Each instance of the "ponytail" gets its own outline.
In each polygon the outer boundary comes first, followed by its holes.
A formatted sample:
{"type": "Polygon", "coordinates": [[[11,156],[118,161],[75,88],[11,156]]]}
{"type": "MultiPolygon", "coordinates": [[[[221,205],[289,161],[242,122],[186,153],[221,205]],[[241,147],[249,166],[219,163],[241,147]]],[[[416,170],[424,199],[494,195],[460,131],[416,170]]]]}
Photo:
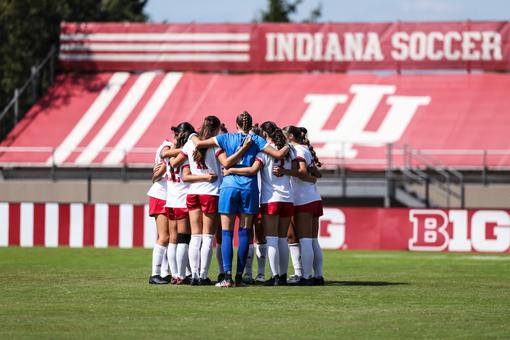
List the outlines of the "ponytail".
{"type": "Polygon", "coordinates": [[[244,111],[239,115],[237,116],[236,121],[237,126],[244,132],[248,134],[251,129],[253,123],[251,115],[246,111],[244,111]]]}
{"type": "Polygon", "coordinates": [[[303,127],[298,127],[302,140],[302,144],[308,147],[313,159],[313,165],[314,165],[321,168],[322,164],[319,160],[314,149],[309,140],[307,136],[307,129],[303,127]]]}

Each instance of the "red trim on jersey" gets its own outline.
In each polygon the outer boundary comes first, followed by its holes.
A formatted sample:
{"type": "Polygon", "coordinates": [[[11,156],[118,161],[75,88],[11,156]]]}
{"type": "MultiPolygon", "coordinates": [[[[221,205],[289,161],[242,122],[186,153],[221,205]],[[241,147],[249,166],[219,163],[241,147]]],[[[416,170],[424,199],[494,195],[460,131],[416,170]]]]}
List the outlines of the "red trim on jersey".
{"type": "Polygon", "coordinates": [[[302,161],[306,163],[306,161],[303,157],[297,156],[296,155],[295,160],[300,161],[302,161]]]}
{"type": "Polygon", "coordinates": [[[265,165],[264,161],[261,159],[257,157],[256,156],[255,160],[258,161],[263,165],[265,165]]]}
{"type": "Polygon", "coordinates": [[[58,246],[68,246],[70,237],[70,204],[59,204],[58,231],[59,229],[58,242],[58,246]]]}
{"type": "Polygon", "coordinates": [[[33,245],[36,246],[44,246],[45,244],[45,203],[34,203],[34,218],[33,245]]]}
{"type": "Polygon", "coordinates": [[[190,165],[188,164],[185,165],[184,166],[183,164],[182,169],[186,168],[190,168],[190,165]]]}
{"type": "Polygon", "coordinates": [[[185,152],[181,151],[180,150],[180,154],[187,158],[188,158],[188,156],[185,152]]]}
{"type": "Polygon", "coordinates": [[[218,157],[221,153],[226,152],[221,148],[220,148],[216,151],[215,156],[216,157],[218,157]]]}
{"type": "Polygon", "coordinates": [[[95,217],[95,204],[84,204],[83,209],[83,214],[84,218],[83,225],[83,247],[89,246],[94,247],[94,241],[95,235],[94,231],[95,217]]]}
{"type": "Polygon", "coordinates": [[[9,203],[9,228],[8,241],[8,245],[13,246],[13,245],[20,246],[20,203],[9,203]]]}
{"type": "Polygon", "coordinates": [[[118,247],[119,243],[119,205],[109,205],[108,208],[108,246],[112,247],[118,247]]]}

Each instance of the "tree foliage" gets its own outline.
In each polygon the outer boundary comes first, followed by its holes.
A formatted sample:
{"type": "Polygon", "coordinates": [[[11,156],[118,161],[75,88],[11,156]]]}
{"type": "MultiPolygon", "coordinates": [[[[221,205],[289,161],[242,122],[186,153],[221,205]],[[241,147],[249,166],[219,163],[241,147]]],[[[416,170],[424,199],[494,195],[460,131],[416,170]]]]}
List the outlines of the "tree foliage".
{"type": "MultiPolygon", "coordinates": [[[[303,0],[295,0],[292,2],[285,0],[268,0],[268,5],[267,9],[261,11],[259,21],[264,22],[272,22],[285,23],[292,22],[291,16],[297,12],[298,8],[303,2],[303,0]]],[[[303,21],[305,22],[315,22],[321,17],[322,13],[322,7],[320,3],[318,6],[311,11],[308,18],[303,21]]]]}
{"type": "Polygon", "coordinates": [[[15,88],[21,86],[30,74],[30,67],[41,61],[48,53],[52,45],[58,45],[60,25],[61,21],[80,22],[133,21],[138,22],[148,20],[143,10],[148,0],[40,0],[36,1],[30,0],[0,0],[0,107],[2,108],[12,96],[15,88]]]}

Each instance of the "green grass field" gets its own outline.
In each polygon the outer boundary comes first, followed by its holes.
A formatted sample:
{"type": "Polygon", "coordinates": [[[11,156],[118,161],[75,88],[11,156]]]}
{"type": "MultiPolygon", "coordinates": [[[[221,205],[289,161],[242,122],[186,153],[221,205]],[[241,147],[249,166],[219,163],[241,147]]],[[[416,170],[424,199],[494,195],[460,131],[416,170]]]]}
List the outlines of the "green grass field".
{"type": "MultiPolygon", "coordinates": [[[[42,249],[0,248],[0,338],[151,338],[160,336],[174,338],[447,338],[510,338],[510,255],[437,254],[398,252],[325,252],[325,271],[328,284],[323,287],[267,287],[253,286],[245,288],[220,289],[215,287],[153,286],[148,284],[151,251],[140,249],[42,249]]],[[[214,268],[211,277],[216,275],[214,268]]]]}

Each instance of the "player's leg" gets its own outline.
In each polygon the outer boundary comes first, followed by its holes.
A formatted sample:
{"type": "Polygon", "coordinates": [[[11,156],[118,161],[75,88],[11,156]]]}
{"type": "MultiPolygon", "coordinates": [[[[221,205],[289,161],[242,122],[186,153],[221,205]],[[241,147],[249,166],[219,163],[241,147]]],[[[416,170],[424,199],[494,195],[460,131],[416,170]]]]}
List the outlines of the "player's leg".
{"type": "Polygon", "coordinates": [[[300,250],[299,239],[295,231],[295,220],[292,215],[288,230],[287,239],[288,237],[288,246],[293,266],[294,270],[294,274],[288,280],[288,284],[293,284],[298,283],[302,276],[301,252],[300,250]]]}
{"type": "Polygon", "coordinates": [[[186,283],[186,268],[188,265],[188,255],[189,245],[191,237],[191,232],[189,222],[188,214],[183,212],[183,209],[173,208],[174,214],[173,218],[176,220],[177,226],[177,243],[177,251],[176,255],[177,261],[177,268],[180,280],[179,284],[180,283],[186,283]]]}
{"type": "MultiPolygon", "coordinates": [[[[216,257],[218,268],[218,274],[217,281],[220,282],[224,280],[225,274],[225,270],[224,272],[222,253],[221,249],[222,247],[222,229],[218,226],[216,230],[216,257]]],[[[219,222],[219,217],[218,220],[219,222]]]]}
{"type": "Polygon", "coordinates": [[[264,229],[267,246],[267,255],[271,273],[271,278],[265,282],[266,285],[277,285],[279,281],[279,254],[278,231],[279,219],[279,215],[271,215],[265,210],[262,216],[262,221],[264,229]]]}
{"type": "Polygon", "coordinates": [[[264,229],[262,225],[262,217],[260,214],[255,218],[253,220],[253,225],[256,242],[255,247],[255,253],[257,260],[257,275],[255,279],[256,282],[265,283],[265,266],[267,255],[267,242],[265,236],[264,229]]]}
{"type": "Polygon", "coordinates": [[[233,246],[233,236],[236,214],[221,214],[220,218],[222,230],[222,235],[221,250],[223,263],[223,267],[225,274],[224,279],[216,284],[217,287],[232,287],[234,283],[232,279],[232,268],[233,246]]]}
{"type": "Polygon", "coordinates": [[[198,285],[200,276],[199,274],[200,268],[200,252],[202,240],[202,213],[199,207],[198,209],[189,210],[189,217],[191,232],[191,238],[189,246],[189,253],[188,253],[192,276],[191,281],[191,285],[198,285]]]}
{"type": "Polygon", "coordinates": [[[242,278],[242,274],[244,271],[248,254],[249,245],[252,240],[250,237],[250,230],[252,227],[253,215],[249,214],[241,213],[239,221],[238,240],[237,266],[236,271],[235,281],[236,285],[243,285],[242,278]]]}
{"type": "Polygon", "coordinates": [[[169,282],[161,277],[161,268],[164,256],[165,258],[169,239],[168,230],[168,222],[167,217],[163,214],[157,214],[155,217],[157,232],[158,237],[153,249],[152,260],[152,273],[148,283],[155,284],[163,284],[169,282]]]}
{"type": "Polygon", "coordinates": [[[298,235],[301,253],[301,261],[302,265],[303,277],[300,281],[300,284],[307,285],[312,284],[311,278],[312,278],[313,263],[313,259],[312,232],[312,221],[313,217],[312,213],[307,212],[298,210],[295,216],[295,230],[298,235]]]}
{"type": "Polygon", "coordinates": [[[288,262],[289,258],[289,250],[287,238],[291,217],[289,216],[283,216],[281,215],[279,219],[278,230],[278,240],[279,262],[279,285],[286,285],[287,283],[288,262]]]}
{"type": "Polygon", "coordinates": [[[313,278],[314,285],[324,285],[323,270],[323,254],[318,240],[319,230],[319,218],[322,214],[322,204],[320,201],[317,206],[316,212],[314,214],[312,222],[312,233],[313,237],[312,240],[312,244],[314,256],[313,264],[314,276],[314,280],[313,278]]]}
{"type": "MultiPolygon", "coordinates": [[[[243,277],[243,282],[247,284],[253,284],[254,282],[252,270],[253,266],[253,260],[255,255],[254,238],[254,229],[253,227],[250,231],[250,241],[249,245],[248,252],[245,269],[243,277]]],[[[253,223],[256,224],[255,220],[253,223]]]]}
{"type": "Polygon", "coordinates": [[[211,281],[208,277],[209,269],[211,261],[213,245],[213,238],[216,231],[219,218],[218,213],[218,196],[202,195],[200,196],[203,225],[202,236],[202,243],[200,261],[200,283],[203,285],[210,285],[211,281]]]}
{"type": "Polygon", "coordinates": [[[171,282],[173,284],[175,284],[178,277],[177,263],[176,259],[177,241],[177,224],[175,220],[168,219],[169,238],[169,242],[167,252],[167,257],[171,274],[172,275],[171,282]]]}

